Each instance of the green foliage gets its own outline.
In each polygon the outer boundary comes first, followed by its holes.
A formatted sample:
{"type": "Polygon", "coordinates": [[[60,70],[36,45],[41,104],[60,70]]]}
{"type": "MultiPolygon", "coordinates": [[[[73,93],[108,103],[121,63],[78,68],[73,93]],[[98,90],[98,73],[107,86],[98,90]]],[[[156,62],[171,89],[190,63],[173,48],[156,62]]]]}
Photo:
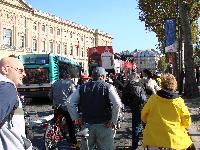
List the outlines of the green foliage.
{"type": "MultiPolygon", "coordinates": [[[[178,13],[179,9],[178,0],[138,0],[138,7],[140,11],[139,15],[139,19],[146,24],[145,25],[145,26],[147,30],[155,32],[157,36],[159,43],[159,48],[162,49],[164,45],[165,38],[164,25],[165,19],[170,18],[175,18],[176,20],[177,25],[179,21],[178,17],[178,13]]],[[[185,1],[188,5],[188,7],[190,14],[189,13],[190,19],[191,24],[192,22],[192,36],[193,42],[196,42],[197,38],[196,39],[198,32],[198,28],[197,24],[195,25],[196,20],[200,17],[200,2],[196,0],[185,0],[184,3],[185,1]]],[[[182,0],[179,1],[182,2],[182,0]]]]}
{"type": "Polygon", "coordinates": [[[192,43],[194,43],[198,41],[199,41],[198,36],[196,36],[200,34],[199,26],[198,28],[198,23],[199,22],[195,21],[193,22],[192,22],[191,26],[191,30],[192,36],[191,34],[192,39],[192,43]]]}
{"type": "Polygon", "coordinates": [[[158,70],[162,72],[165,72],[167,68],[168,64],[164,55],[163,58],[162,56],[158,62],[158,70]]]}
{"type": "Polygon", "coordinates": [[[196,66],[200,66],[200,43],[197,43],[194,47],[194,62],[196,66]]]}

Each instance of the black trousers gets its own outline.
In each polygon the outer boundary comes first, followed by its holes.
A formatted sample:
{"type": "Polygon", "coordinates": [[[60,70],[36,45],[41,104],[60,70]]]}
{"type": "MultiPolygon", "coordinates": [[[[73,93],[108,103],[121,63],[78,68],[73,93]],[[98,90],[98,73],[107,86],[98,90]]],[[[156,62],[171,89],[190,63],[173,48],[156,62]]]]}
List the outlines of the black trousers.
{"type": "Polygon", "coordinates": [[[133,149],[137,149],[141,134],[142,134],[143,130],[143,125],[141,119],[141,110],[139,105],[137,108],[132,108],[131,112],[132,110],[132,147],[133,149]]]}

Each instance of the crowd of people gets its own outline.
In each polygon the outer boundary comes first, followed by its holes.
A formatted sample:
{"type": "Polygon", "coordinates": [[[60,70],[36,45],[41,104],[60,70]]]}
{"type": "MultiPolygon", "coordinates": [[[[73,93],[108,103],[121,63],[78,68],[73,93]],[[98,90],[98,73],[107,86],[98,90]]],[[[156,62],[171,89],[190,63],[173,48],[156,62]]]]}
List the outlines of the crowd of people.
{"type": "MultiPolygon", "coordinates": [[[[81,125],[83,129],[87,129],[88,133],[87,140],[81,140],[80,150],[91,149],[96,146],[98,150],[114,150],[114,134],[113,130],[116,130],[117,124],[120,117],[120,113],[124,105],[130,108],[132,115],[132,150],[137,149],[139,141],[139,137],[143,135],[143,146],[151,150],[158,150],[164,148],[174,150],[185,150],[192,146],[192,142],[187,132],[187,128],[191,125],[191,118],[187,107],[185,106],[184,101],[177,93],[177,82],[174,76],[170,73],[162,74],[153,74],[150,70],[146,69],[141,73],[132,72],[127,79],[120,74],[108,74],[103,67],[95,67],[92,71],[91,78],[84,73],[79,80],[78,85],[75,85],[71,78],[70,74],[60,74],[60,79],[54,83],[49,94],[50,99],[53,101],[53,105],[61,105],[60,110],[65,116],[67,121],[71,144],[73,146],[77,146],[77,141],[75,131],[75,125],[81,125]]],[[[17,91],[17,87],[22,84],[22,79],[26,76],[23,65],[17,58],[7,57],[0,60],[0,123],[0,149],[5,150],[28,150],[32,149],[32,143],[26,138],[25,131],[25,124],[23,112],[17,91]]]]}

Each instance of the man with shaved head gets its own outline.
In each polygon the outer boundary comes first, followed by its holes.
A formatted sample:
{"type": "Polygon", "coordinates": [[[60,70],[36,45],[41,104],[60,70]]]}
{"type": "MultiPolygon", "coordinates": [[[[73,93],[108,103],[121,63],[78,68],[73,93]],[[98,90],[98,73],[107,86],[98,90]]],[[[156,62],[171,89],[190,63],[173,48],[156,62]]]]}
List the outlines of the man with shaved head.
{"type": "Polygon", "coordinates": [[[32,145],[30,141],[26,138],[25,131],[25,125],[24,114],[21,102],[18,95],[17,88],[18,86],[22,85],[22,81],[23,79],[26,75],[24,71],[24,67],[22,63],[21,63],[19,59],[12,57],[5,57],[7,58],[2,58],[0,61],[0,149],[3,150],[30,150],[32,149],[32,145]]]}

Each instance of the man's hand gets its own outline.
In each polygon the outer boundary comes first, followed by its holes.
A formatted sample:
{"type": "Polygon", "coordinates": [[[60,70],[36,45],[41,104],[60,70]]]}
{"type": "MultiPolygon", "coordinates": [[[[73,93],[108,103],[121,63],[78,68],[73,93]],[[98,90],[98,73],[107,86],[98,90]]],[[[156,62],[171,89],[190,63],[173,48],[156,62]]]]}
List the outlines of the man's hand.
{"type": "Polygon", "coordinates": [[[113,121],[108,121],[104,123],[104,126],[107,128],[115,128],[115,125],[111,122],[113,121]]]}

